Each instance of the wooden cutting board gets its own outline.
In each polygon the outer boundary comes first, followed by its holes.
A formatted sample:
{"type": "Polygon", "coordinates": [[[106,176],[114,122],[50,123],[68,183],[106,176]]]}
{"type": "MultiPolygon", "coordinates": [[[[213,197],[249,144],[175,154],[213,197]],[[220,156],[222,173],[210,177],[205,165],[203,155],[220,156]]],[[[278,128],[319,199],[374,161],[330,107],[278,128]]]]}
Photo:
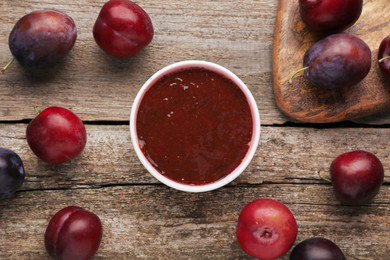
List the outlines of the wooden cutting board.
{"type": "Polygon", "coordinates": [[[377,52],[379,45],[383,38],[390,34],[390,8],[388,0],[365,0],[362,13],[358,21],[345,32],[354,34],[364,40],[372,50],[372,67],[367,77],[359,84],[350,88],[331,90],[324,90],[310,85],[302,73],[295,77],[292,84],[287,83],[291,73],[302,67],[304,54],[321,36],[313,34],[306,29],[300,18],[298,1],[284,0],[279,0],[274,38],[273,61],[273,86],[276,104],[285,115],[296,121],[315,123],[327,123],[354,119],[390,110],[390,81],[381,75],[377,61],[377,52]]]}

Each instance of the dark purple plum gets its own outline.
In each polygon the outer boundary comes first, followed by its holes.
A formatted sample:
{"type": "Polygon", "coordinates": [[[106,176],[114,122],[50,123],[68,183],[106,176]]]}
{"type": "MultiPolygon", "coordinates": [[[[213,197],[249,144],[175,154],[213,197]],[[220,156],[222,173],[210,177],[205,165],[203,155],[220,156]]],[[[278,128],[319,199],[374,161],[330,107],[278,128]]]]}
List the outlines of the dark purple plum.
{"type": "Polygon", "coordinates": [[[50,66],[56,63],[65,57],[73,47],[77,37],[77,30],[74,22],[72,18],[62,12],[54,10],[42,10],[32,12],[24,16],[16,23],[9,36],[9,47],[12,54],[17,61],[25,68],[38,69],[50,66]]]}
{"type": "Polygon", "coordinates": [[[362,12],[363,4],[363,0],[299,0],[300,15],[303,22],[310,31],[323,33],[330,32],[339,32],[348,28],[354,24],[359,18],[362,12]]]}
{"type": "Polygon", "coordinates": [[[345,260],[346,258],[341,250],[335,243],[328,239],[324,238],[317,237],[315,238],[310,238],[303,241],[296,245],[291,252],[289,260],[345,260]]]}
{"type": "Polygon", "coordinates": [[[390,78],[390,35],[389,35],[382,40],[379,46],[378,52],[378,56],[379,66],[380,69],[384,75],[390,78]]]}
{"type": "MultiPolygon", "coordinates": [[[[308,49],[304,56],[303,61],[304,68],[298,71],[298,72],[303,71],[306,77],[312,85],[327,89],[332,89],[350,87],[356,85],[366,77],[370,70],[371,66],[371,51],[368,45],[358,37],[351,34],[343,33],[331,35],[315,43],[312,47],[308,49]]],[[[290,83],[295,75],[297,72],[295,72],[290,79],[290,83]]]]}
{"type": "Polygon", "coordinates": [[[384,179],[384,169],[382,164],[378,157],[369,152],[360,150],[346,152],[336,157],[331,163],[330,170],[333,188],[336,198],[344,204],[356,205],[366,203],[375,197],[379,191],[384,179]]]}
{"type": "Polygon", "coordinates": [[[14,152],[8,149],[0,147],[0,199],[10,198],[22,185],[25,177],[25,170],[21,158],[14,152]]]}

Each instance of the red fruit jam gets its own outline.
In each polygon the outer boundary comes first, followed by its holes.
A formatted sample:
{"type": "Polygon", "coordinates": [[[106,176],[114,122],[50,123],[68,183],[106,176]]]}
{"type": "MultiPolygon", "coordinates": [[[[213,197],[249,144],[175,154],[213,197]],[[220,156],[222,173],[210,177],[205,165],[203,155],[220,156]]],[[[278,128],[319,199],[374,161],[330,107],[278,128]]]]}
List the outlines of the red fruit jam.
{"type": "Polygon", "coordinates": [[[191,185],[203,185],[218,181],[234,170],[241,162],[247,153],[252,136],[253,124],[250,108],[245,95],[235,83],[219,74],[202,68],[187,68],[167,75],[156,82],[145,94],[139,108],[136,121],[140,148],[151,164],[161,173],[168,178],[179,183],[191,185]]]}

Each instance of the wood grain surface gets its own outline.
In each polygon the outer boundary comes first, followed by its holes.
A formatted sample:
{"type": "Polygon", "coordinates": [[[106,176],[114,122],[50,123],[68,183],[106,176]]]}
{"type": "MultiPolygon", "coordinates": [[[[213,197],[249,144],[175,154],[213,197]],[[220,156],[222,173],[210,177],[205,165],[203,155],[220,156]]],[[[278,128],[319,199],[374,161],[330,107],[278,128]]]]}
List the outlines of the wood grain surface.
{"type": "Polygon", "coordinates": [[[49,259],[43,244],[43,235],[50,217],[65,206],[78,205],[95,212],[101,218],[104,230],[102,243],[94,259],[250,259],[239,247],[235,238],[235,227],[240,210],[249,202],[257,198],[274,198],[286,204],[293,212],[300,227],[296,243],[314,236],[326,237],[337,243],[349,259],[387,259],[389,254],[390,224],[389,214],[390,188],[390,158],[388,150],[390,116],[386,112],[373,117],[359,119],[358,124],[346,122],[324,125],[295,123],[278,109],[273,93],[272,58],[274,33],[278,4],[276,0],[209,1],[137,1],[151,16],[155,29],[155,37],[147,49],[131,59],[117,60],[107,57],[96,45],[92,36],[92,27],[104,0],[81,0],[72,2],[61,0],[31,0],[17,1],[5,0],[0,2],[0,62],[5,64],[11,57],[8,47],[8,34],[19,17],[33,10],[51,8],[59,9],[72,16],[78,27],[78,37],[75,47],[63,63],[39,75],[27,75],[17,63],[0,76],[0,146],[10,148],[20,155],[26,167],[26,180],[13,199],[0,201],[0,259],[49,259]],[[260,145],[251,164],[238,179],[217,191],[195,194],[176,191],[159,183],[142,167],[131,146],[129,130],[129,115],[133,100],[139,88],[155,71],[171,63],[188,59],[200,59],[215,62],[232,70],[248,85],[258,103],[262,124],[260,145]],[[87,146],[80,156],[62,166],[51,166],[39,160],[27,146],[25,132],[28,122],[35,116],[34,107],[43,108],[52,105],[64,106],[74,111],[85,123],[88,135],[87,146]],[[385,182],[379,194],[371,203],[354,207],[340,205],[333,195],[331,184],[320,178],[319,174],[327,177],[329,165],[336,155],[354,149],[364,149],[374,153],[382,160],[385,170],[385,182]]]}
{"type": "Polygon", "coordinates": [[[152,0],[137,2],[150,14],[155,30],[153,42],[140,54],[130,59],[118,60],[110,58],[99,49],[92,36],[92,28],[102,5],[105,1],[82,0],[75,2],[46,0],[42,1],[4,1],[0,3],[1,10],[0,39],[0,60],[4,65],[12,58],[8,48],[8,35],[17,19],[31,10],[47,8],[61,9],[74,19],[78,29],[78,38],[74,47],[66,60],[48,73],[33,77],[26,75],[16,63],[0,79],[0,117],[4,120],[18,120],[30,118],[35,115],[33,107],[45,107],[49,105],[60,105],[71,108],[84,120],[98,120],[102,121],[119,120],[128,120],[132,102],[139,88],[156,71],[174,62],[191,59],[197,59],[215,62],[231,70],[245,82],[254,94],[261,110],[271,111],[262,115],[263,122],[270,122],[280,114],[274,103],[272,91],[271,74],[272,47],[276,5],[275,1],[267,1],[247,0],[238,2],[230,1],[194,1],[189,3],[184,1],[167,1],[162,4],[152,0]]]}
{"type": "Polygon", "coordinates": [[[382,19],[387,16],[387,1],[368,0],[364,2],[363,11],[358,21],[346,31],[357,36],[366,42],[372,51],[372,65],[369,74],[358,84],[352,87],[332,90],[327,90],[311,85],[302,73],[294,79],[293,84],[289,84],[288,80],[291,74],[303,66],[303,56],[310,47],[325,35],[314,34],[307,30],[300,18],[298,1],[279,0],[277,21],[275,27],[275,34],[273,68],[274,91],[276,102],[281,111],[294,120],[315,123],[327,123],[354,119],[390,110],[390,81],[384,78],[379,70],[377,59],[377,50],[381,41],[390,33],[390,24],[382,19]]]}

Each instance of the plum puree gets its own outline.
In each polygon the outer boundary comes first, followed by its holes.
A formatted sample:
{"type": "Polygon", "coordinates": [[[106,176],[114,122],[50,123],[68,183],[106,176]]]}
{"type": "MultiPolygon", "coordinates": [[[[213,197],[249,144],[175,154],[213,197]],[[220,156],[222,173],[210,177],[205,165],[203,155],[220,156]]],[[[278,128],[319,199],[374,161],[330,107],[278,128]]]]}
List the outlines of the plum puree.
{"type": "Polygon", "coordinates": [[[139,108],[136,121],[140,148],[153,166],[161,173],[173,181],[190,185],[202,185],[214,182],[223,178],[235,169],[241,162],[247,154],[252,136],[253,122],[250,108],[245,95],[234,82],[214,72],[201,68],[188,68],[171,73],[158,80],[145,94],[139,108]]]}

